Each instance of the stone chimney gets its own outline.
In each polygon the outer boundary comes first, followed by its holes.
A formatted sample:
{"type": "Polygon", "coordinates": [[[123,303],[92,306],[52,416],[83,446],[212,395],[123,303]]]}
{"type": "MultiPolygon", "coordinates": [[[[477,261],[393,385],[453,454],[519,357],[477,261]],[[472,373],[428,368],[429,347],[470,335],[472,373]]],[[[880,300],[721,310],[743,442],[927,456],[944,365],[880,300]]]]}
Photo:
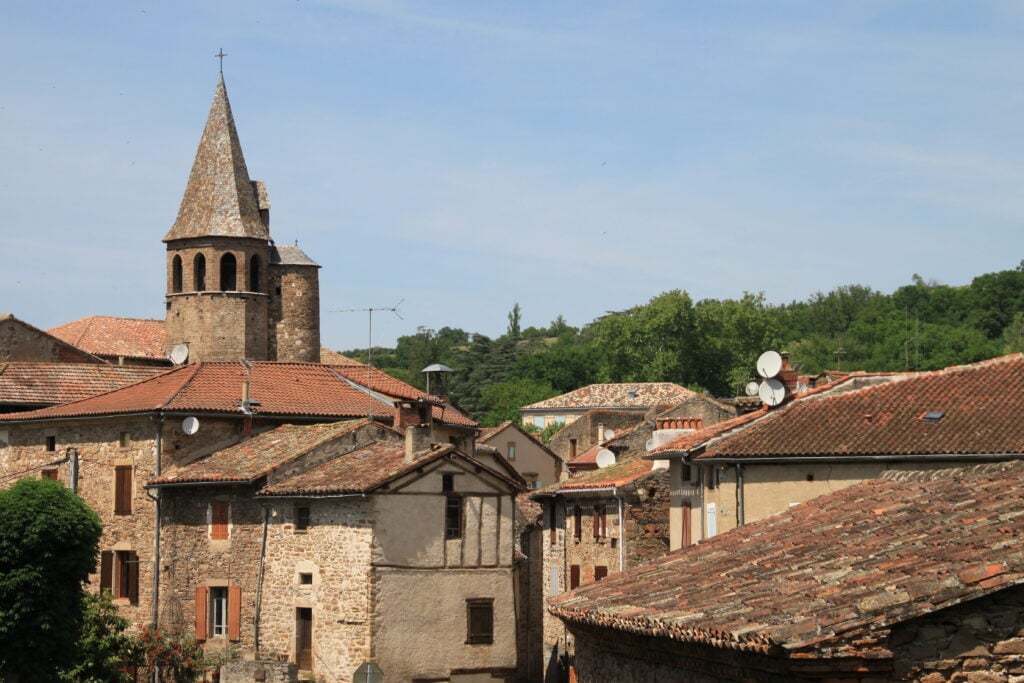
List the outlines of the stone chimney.
{"type": "Polygon", "coordinates": [[[780,355],[782,359],[782,367],[777,377],[784,386],[786,390],[786,398],[789,399],[796,393],[799,379],[798,374],[790,365],[788,352],[782,351],[780,355]]]}
{"type": "Polygon", "coordinates": [[[404,462],[408,463],[417,459],[417,455],[429,450],[431,445],[431,430],[429,426],[417,425],[405,426],[405,453],[404,462]]]}
{"type": "Polygon", "coordinates": [[[431,414],[431,404],[422,400],[415,401],[402,401],[397,404],[398,412],[396,429],[403,430],[410,426],[428,426],[432,423],[431,414]]]}

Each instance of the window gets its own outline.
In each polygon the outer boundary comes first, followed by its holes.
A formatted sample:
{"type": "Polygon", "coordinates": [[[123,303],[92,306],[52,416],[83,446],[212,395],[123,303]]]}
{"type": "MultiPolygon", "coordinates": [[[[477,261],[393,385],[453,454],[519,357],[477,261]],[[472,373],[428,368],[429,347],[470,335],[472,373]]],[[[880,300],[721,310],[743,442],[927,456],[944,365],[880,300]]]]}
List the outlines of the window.
{"type": "Polygon", "coordinates": [[[194,288],[195,291],[206,291],[206,260],[204,254],[197,254],[194,259],[193,264],[194,288]]]}
{"type": "Polygon", "coordinates": [[[570,574],[569,589],[572,590],[576,588],[580,585],[581,574],[580,565],[570,565],[570,574]]]}
{"type": "Polygon", "coordinates": [[[230,504],[226,501],[214,501],[211,505],[211,519],[210,538],[214,540],[220,540],[227,539],[229,535],[230,504]]]}
{"type": "Polygon", "coordinates": [[[442,492],[450,492],[454,491],[454,474],[442,474],[442,492]]]}
{"type": "Polygon", "coordinates": [[[577,439],[573,438],[569,440],[570,448],[570,455],[569,459],[571,460],[576,458],[578,453],[577,452],[577,439]]]}
{"type": "Polygon", "coordinates": [[[310,526],[310,507],[295,507],[295,531],[306,531],[310,526]]]}
{"type": "Polygon", "coordinates": [[[179,293],[182,291],[183,283],[183,271],[182,260],[179,255],[175,255],[172,261],[172,293],[179,293]]]}
{"type": "Polygon", "coordinates": [[[549,522],[550,536],[549,540],[551,545],[557,544],[556,514],[557,515],[555,504],[552,502],[549,508],[549,522]]]}
{"type": "Polygon", "coordinates": [[[204,641],[210,638],[226,638],[231,641],[240,640],[240,628],[241,590],[239,586],[231,586],[201,586],[196,589],[195,612],[195,637],[197,641],[204,641]]]}
{"type": "Polygon", "coordinates": [[[544,416],[535,416],[533,419],[533,423],[536,428],[543,429],[545,426],[545,420],[544,416]]]}
{"type": "Polygon", "coordinates": [[[47,480],[51,480],[55,481],[58,480],[58,470],[55,468],[51,469],[43,469],[41,472],[41,478],[47,480]]]}
{"type": "Polygon", "coordinates": [[[138,604],[139,568],[138,555],[133,551],[102,551],[101,556],[100,582],[101,590],[107,590],[116,599],[126,599],[132,604],[138,604]]]}
{"type": "Polygon", "coordinates": [[[595,505],[593,512],[593,535],[595,539],[607,537],[606,520],[606,513],[604,505],[595,505]]]}
{"type": "Polygon", "coordinates": [[[131,445],[130,432],[126,431],[120,431],[118,439],[118,444],[120,448],[127,448],[131,445]]]}
{"type": "Polygon", "coordinates": [[[311,585],[313,582],[313,577],[312,573],[299,573],[299,583],[302,585],[311,585]]]}
{"type": "Polygon", "coordinates": [[[507,460],[512,461],[516,460],[516,446],[515,442],[509,442],[507,445],[507,460]]]}
{"type": "Polygon", "coordinates": [[[221,257],[220,266],[220,291],[234,291],[237,289],[236,284],[236,278],[237,262],[233,253],[226,253],[221,257]]]}
{"type": "Polygon", "coordinates": [[[249,290],[253,292],[261,292],[260,281],[260,260],[258,256],[254,255],[250,260],[249,273],[249,290]]]}
{"type": "Polygon", "coordinates": [[[446,499],[445,516],[445,539],[458,539],[462,538],[462,499],[458,496],[448,496],[446,499]]]}
{"type": "Polygon", "coordinates": [[[582,538],[582,509],[578,506],[574,506],[573,511],[574,522],[573,527],[574,539],[576,542],[580,542],[582,538]]]}
{"type": "Polygon", "coordinates": [[[9,443],[9,430],[0,430],[0,448],[8,447],[9,443]]]}
{"type": "Polygon", "coordinates": [[[608,570],[607,566],[595,566],[594,571],[594,577],[595,581],[599,581],[608,576],[608,570]]]}
{"type": "Polygon", "coordinates": [[[564,416],[556,416],[555,419],[556,424],[561,425],[565,425],[566,421],[566,417],[564,416]]]}
{"type": "Polygon", "coordinates": [[[493,644],[493,598],[484,599],[467,599],[467,644],[493,644]]]}
{"type": "Polygon", "coordinates": [[[52,452],[56,451],[56,437],[52,435],[45,437],[45,451],[52,452]]]}
{"type": "Polygon", "coordinates": [[[115,466],[115,478],[114,515],[127,515],[132,513],[132,474],[133,468],[129,465],[115,466]]]}

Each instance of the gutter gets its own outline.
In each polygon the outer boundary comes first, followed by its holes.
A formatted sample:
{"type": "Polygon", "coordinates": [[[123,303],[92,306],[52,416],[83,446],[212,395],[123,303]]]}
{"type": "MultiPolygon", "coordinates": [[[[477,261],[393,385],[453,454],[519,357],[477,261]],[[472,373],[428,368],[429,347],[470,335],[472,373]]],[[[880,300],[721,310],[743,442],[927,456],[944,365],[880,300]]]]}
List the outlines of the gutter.
{"type": "Polygon", "coordinates": [[[624,572],[624,561],[625,537],[623,531],[624,503],[623,499],[614,488],[613,491],[613,496],[617,501],[618,505],[619,549],[619,572],[624,572]]]}
{"type": "Polygon", "coordinates": [[[745,465],[768,464],[811,463],[828,463],[895,462],[927,461],[974,460],[1004,461],[1024,459],[1024,452],[1018,453],[953,453],[931,454],[901,454],[879,455],[819,456],[719,457],[699,458],[697,462],[710,464],[719,463],[745,465]]]}
{"type": "MultiPolygon", "coordinates": [[[[158,626],[159,607],[160,569],[160,553],[161,519],[162,511],[159,490],[155,496],[149,495],[155,502],[154,538],[153,579],[153,600],[151,618],[153,629],[158,626]]],[[[157,412],[156,421],[155,448],[155,476],[159,477],[161,473],[162,439],[162,430],[164,418],[162,413],[157,412]]]]}

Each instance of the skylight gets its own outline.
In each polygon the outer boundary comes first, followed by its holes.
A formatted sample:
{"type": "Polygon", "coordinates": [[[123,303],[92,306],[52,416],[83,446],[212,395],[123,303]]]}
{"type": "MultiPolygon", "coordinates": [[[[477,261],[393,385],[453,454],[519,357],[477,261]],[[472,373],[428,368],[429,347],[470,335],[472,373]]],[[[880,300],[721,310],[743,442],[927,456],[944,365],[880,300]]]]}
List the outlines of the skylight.
{"type": "Polygon", "coordinates": [[[928,411],[921,416],[920,420],[927,422],[937,422],[941,420],[945,415],[945,411],[928,411]]]}

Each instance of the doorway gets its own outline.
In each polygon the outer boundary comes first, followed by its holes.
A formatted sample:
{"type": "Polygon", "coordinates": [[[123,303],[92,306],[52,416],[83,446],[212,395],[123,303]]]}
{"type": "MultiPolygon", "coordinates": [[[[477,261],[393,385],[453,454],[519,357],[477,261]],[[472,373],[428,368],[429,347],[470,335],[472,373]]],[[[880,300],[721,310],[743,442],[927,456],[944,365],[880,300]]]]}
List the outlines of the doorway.
{"type": "Polygon", "coordinates": [[[313,621],[311,608],[300,608],[296,608],[296,662],[300,670],[312,671],[313,667],[312,646],[312,631],[313,621]]]}

